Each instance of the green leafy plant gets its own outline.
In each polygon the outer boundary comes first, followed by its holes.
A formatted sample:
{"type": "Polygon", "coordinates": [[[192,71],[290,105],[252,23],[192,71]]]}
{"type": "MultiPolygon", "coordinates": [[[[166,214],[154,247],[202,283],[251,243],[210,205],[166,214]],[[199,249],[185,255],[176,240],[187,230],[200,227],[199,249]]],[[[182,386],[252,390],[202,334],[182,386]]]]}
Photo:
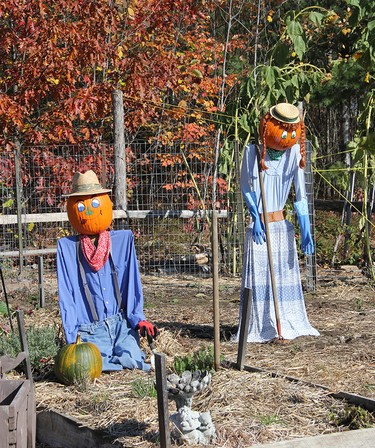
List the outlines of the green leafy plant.
{"type": "Polygon", "coordinates": [[[366,410],[358,406],[348,405],[343,409],[338,410],[334,408],[330,415],[330,419],[331,423],[335,426],[346,426],[349,430],[354,430],[362,428],[368,428],[372,426],[372,418],[370,413],[366,410]]]}
{"type": "Polygon", "coordinates": [[[202,347],[197,351],[187,355],[183,356],[176,356],[174,360],[174,369],[177,374],[181,374],[183,372],[187,370],[193,371],[197,370],[206,371],[212,371],[214,363],[214,351],[212,346],[207,347],[202,347]]]}
{"type": "MultiPolygon", "coordinates": [[[[38,328],[31,326],[26,331],[26,335],[30,357],[30,361],[32,369],[34,375],[44,374],[51,370],[53,366],[53,360],[57,353],[59,348],[59,344],[55,329],[53,326],[38,328]]],[[[20,339],[17,333],[12,333],[8,335],[3,335],[0,339],[0,356],[6,354],[15,358],[21,350],[20,339]]]]}
{"type": "Polygon", "coordinates": [[[155,388],[154,383],[148,378],[147,380],[141,379],[136,380],[132,382],[132,391],[134,395],[136,398],[155,397],[157,396],[157,392],[155,388]]]}

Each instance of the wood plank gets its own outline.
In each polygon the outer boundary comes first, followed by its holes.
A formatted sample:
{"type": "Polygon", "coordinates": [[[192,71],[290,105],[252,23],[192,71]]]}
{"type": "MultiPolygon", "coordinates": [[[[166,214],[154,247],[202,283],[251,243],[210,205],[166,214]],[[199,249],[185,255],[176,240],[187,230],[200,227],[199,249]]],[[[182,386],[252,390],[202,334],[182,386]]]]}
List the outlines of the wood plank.
{"type": "MultiPolygon", "coordinates": [[[[17,310],[16,313],[18,325],[19,335],[21,344],[21,348],[22,350],[25,354],[26,378],[32,382],[32,373],[31,364],[30,360],[28,347],[24,322],[24,311],[22,310],[17,310]]],[[[31,386],[31,384],[29,388],[30,390],[31,386]]]]}
{"type": "MultiPolygon", "coordinates": [[[[375,412],[375,400],[370,398],[347,392],[342,391],[338,392],[332,392],[331,389],[323,385],[318,384],[308,381],[297,378],[284,375],[264,369],[251,366],[244,366],[244,370],[250,372],[266,374],[273,378],[281,378],[291,382],[302,384],[310,387],[317,388],[327,391],[327,395],[333,398],[342,399],[353,405],[360,406],[370,412],[375,412]]],[[[229,366],[233,368],[238,368],[238,364],[230,361],[225,361],[225,365],[229,366]]]]}
{"type": "Polygon", "coordinates": [[[27,356],[25,352],[21,352],[14,358],[8,355],[4,355],[0,357],[0,377],[6,373],[14,369],[23,361],[25,360],[27,356]]]}
{"type": "MultiPolygon", "coordinates": [[[[65,415],[57,411],[51,409],[41,411],[37,413],[37,442],[45,444],[51,447],[66,448],[79,447],[102,448],[107,445],[104,442],[104,437],[100,431],[84,426],[74,418],[65,415]]],[[[115,443],[111,447],[119,447],[119,444],[115,443]]]]}
{"type": "Polygon", "coordinates": [[[7,406],[0,406],[0,425],[1,443],[0,447],[8,447],[9,445],[9,439],[10,435],[8,423],[8,419],[9,415],[7,406]]]}
{"type": "MultiPolygon", "coordinates": [[[[207,214],[211,215],[212,211],[194,210],[130,210],[126,211],[122,210],[113,210],[113,219],[122,219],[126,218],[133,219],[160,218],[177,218],[186,219],[194,217],[203,217],[207,214]]],[[[64,222],[68,221],[67,212],[61,212],[59,213],[45,213],[25,214],[21,215],[22,224],[35,223],[64,222]]],[[[6,225],[17,224],[17,215],[0,215],[0,225],[6,225]]],[[[221,210],[217,212],[217,218],[227,218],[228,214],[226,210],[221,210]]]]}

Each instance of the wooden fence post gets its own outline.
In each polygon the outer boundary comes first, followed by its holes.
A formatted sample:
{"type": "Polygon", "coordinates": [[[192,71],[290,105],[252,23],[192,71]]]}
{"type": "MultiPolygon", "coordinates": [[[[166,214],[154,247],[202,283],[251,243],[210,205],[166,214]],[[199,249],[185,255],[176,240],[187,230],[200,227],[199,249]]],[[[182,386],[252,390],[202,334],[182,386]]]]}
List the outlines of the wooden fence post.
{"type": "Polygon", "coordinates": [[[125,136],[124,133],[124,119],[123,96],[123,92],[117,89],[112,92],[113,115],[114,131],[114,149],[115,181],[115,209],[127,210],[127,191],[126,168],[125,136]]]}
{"type": "Polygon", "coordinates": [[[217,372],[220,366],[220,325],[219,302],[219,265],[218,234],[218,228],[217,211],[213,207],[212,214],[212,221],[211,219],[212,232],[211,236],[212,240],[211,242],[212,246],[212,257],[213,291],[213,309],[214,331],[214,367],[217,372]]]}
{"type": "Polygon", "coordinates": [[[252,298],[252,290],[248,288],[244,288],[244,300],[242,306],[241,321],[241,325],[240,329],[238,350],[237,363],[238,370],[242,370],[244,365],[244,360],[246,353],[246,347],[249,327],[250,305],[252,298]]]}
{"type": "Polygon", "coordinates": [[[159,426],[160,448],[170,448],[171,444],[169,424],[168,395],[167,389],[166,370],[166,363],[164,354],[155,353],[155,366],[156,382],[157,396],[158,410],[159,426]]]}

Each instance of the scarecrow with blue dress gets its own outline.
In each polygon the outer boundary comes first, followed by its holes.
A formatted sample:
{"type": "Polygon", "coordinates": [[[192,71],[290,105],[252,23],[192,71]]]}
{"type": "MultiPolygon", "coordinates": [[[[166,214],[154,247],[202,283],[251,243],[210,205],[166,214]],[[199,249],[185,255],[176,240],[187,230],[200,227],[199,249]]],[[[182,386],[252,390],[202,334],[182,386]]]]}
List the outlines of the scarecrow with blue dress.
{"type": "MultiPolygon", "coordinates": [[[[301,234],[301,249],[306,254],[311,254],[315,251],[311,233],[308,206],[306,195],[304,172],[305,160],[305,129],[297,107],[288,103],[280,103],[271,108],[260,122],[260,137],[261,145],[259,155],[255,144],[246,146],[242,162],[240,185],[244,200],[251,214],[252,220],[246,231],[241,291],[240,323],[245,287],[253,292],[250,307],[250,316],[247,342],[264,342],[280,339],[290,340],[303,335],[319,336],[319,333],[308,321],[302,288],[295,235],[293,224],[285,218],[285,207],[292,184],[294,184],[295,194],[294,209],[298,218],[301,234]],[[279,315],[277,316],[273,300],[272,284],[267,243],[271,247],[279,315]],[[266,206],[269,241],[266,240],[265,217],[263,213],[263,202],[266,206]],[[261,197],[262,186],[265,198],[261,197]]],[[[238,340],[239,330],[234,339],[238,340]]]]}

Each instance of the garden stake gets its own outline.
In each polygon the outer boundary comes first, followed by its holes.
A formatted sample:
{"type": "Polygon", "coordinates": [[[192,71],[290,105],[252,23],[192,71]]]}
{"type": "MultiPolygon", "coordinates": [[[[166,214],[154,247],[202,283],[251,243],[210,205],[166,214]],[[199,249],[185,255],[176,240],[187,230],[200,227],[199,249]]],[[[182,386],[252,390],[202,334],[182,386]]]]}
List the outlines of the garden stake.
{"type": "Polygon", "coordinates": [[[4,278],[2,268],[0,265],[0,273],[3,291],[4,292],[4,296],[7,309],[10,326],[12,333],[14,333],[14,330],[11,315],[8,298],[7,295],[4,278]]]}
{"type": "Polygon", "coordinates": [[[278,336],[279,339],[283,339],[281,331],[280,318],[276,286],[271,246],[270,241],[269,227],[265,194],[264,190],[263,175],[260,162],[260,155],[257,132],[255,136],[257,154],[258,160],[259,180],[260,184],[261,196],[266,237],[266,241],[268,257],[270,272],[274,306],[278,336]]]}
{"type": "Polygon", "coordinates": [[[171,448],[171,439],[169,425],[168,393],[167,388],[166,365],[165,354],[155,353],[155,370],[156,382],[157,398],[158,412],[159,428],[160,448],[171,448]]]}

